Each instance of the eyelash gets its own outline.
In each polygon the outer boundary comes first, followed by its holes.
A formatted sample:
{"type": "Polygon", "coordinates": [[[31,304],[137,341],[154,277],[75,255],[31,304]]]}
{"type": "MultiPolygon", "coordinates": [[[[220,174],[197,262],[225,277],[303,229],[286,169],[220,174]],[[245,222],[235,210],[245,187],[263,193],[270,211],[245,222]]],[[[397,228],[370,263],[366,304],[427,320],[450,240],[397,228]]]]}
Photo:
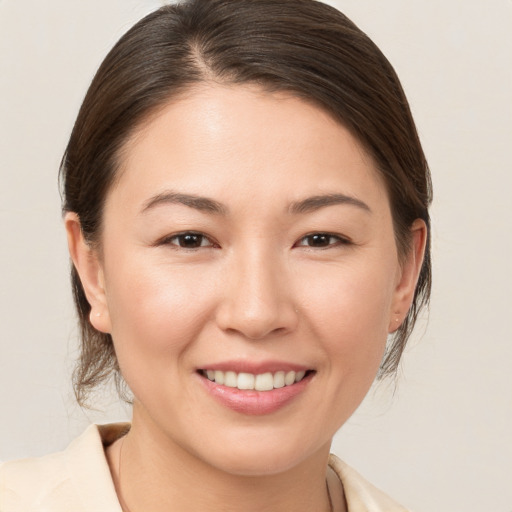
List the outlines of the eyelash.
{"type": "Polygon", "coordinates": [[[339,235],[334,234],[325,232],[316,232],[307,235],[301,238],[294,246],[297,247],[306,247],[310,249],[326,249],[343,245],[347,245],[351,244],[350,240],[339,235]],[[326,241],[328,242],[324,245],[317,246],[306,244],[301,243],[309,239],[309,242],[312,242],[315,237],[320,241],[326,241]]]}
{"type": "MultiPolygon", "coordinates": [[[[187,250],[195,250],[206,247],[215,248],[220,246],[203,233],[191,231],[186,232],[178,233],[163,238],[155,244],[159,246],[164,245],[168,245],[187,250]],[[192,242],[194,238],[199,239],[199,244],[192,247],[186,247],[186,237],[190,237],[192,242]],[[175,240],[179,243],[174,243],[175,240]]],[[[323,232],[314,232],[303,237],[296,242],[293,247],[305,247],[311,249],[326,249],[343,245],[350,245],[351,241],[339,235],[323,232]],[[310,244],[315,242],[315,237],[321,245],[316,246],[310,244]]]]}
{"type": "Polygon", "coordinates": [[[185,232],[177,233],[163,238],[158,241],[155,245],[160,246],[167,245],[177,249],[194,250],[207,247],[219,247],[212,239],[208,237],[204,234],[199,232],[189,231],[185,232]],[[200,239],[200,244],[192,247],[187,247],[186,243],[182,245],[187,237],[193,238],[200,239]],[[173,242],[176,241],[177,243],[173,242]]]}

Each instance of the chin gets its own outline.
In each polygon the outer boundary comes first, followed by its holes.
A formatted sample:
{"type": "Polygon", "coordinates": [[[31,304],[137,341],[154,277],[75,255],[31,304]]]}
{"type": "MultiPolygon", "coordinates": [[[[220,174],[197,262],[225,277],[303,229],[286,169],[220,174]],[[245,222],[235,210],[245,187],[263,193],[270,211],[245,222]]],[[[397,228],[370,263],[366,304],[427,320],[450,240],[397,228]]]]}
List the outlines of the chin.
{"type": "Polygon", "coordinates": [[[254,453],[249,456],[246,454],[232,454],[215,465],[219,469],[225,473],[238,476],[259,477],[270,476],[283,473],[300,464],[301,460],[297,453],[292,455],[280,454],[271,454],[261,453],[261,450],[256,450],[257,453],[254,453]]]}
{"type": "Polygon", "coordinates": [[[304,441],[295,443],[287,443],[282,437],[275,435],[269,444],[263,441],[265,435],[262,435],[251,443],[249,439],[227,443],[219,443],[209,454],[203,454],[203,460],[210,465],[226,473],[241,476],[269,476],[283,473],[297,466],[314,455],[323,453],[327,459],[330,446],[330,441],[319,447],[309,446],[304,441]],[[218,452],[216,448],[229,445],[229,449],[218,452]]]}

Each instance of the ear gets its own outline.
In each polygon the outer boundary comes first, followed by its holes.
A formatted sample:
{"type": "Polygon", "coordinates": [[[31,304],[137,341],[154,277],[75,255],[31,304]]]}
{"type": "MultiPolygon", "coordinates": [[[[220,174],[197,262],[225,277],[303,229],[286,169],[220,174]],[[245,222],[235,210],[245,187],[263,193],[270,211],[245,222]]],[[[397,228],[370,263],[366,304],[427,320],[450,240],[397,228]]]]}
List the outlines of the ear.
{"type": "Polygon", "coordinates": [[[106,295],[103,268],[98,254],[84,238],[79,218],[77,214],[73,212],[67,212],[64,219],[69,251],[71,257],[75,268],[78,273],[87,299],[91,307],[90,316],[90,322],[95,329],[104,333],[110,333],[111,327],[106,295]]]}
{"type": "Polygon", "coordinates": [[[416,219],[411,227],[411,246],[405,260],[401,266],[396,286],[394,292],[388,330],[389,333],[395,332],[400,326],[407,315],[412,303],[417,283],[422,266],[426,244],[428,231],[425,222],[421,219],[416,219]]]}

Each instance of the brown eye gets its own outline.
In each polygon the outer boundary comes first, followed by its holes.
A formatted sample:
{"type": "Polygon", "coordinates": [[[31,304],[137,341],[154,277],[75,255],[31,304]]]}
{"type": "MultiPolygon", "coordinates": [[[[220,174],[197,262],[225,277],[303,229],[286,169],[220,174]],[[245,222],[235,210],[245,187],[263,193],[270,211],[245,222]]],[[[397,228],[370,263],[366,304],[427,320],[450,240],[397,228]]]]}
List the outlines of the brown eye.
{"type": "Polygon", "coordinates": [[[308,245],[312,247],[326,247],[330,244],[332,236],[325,234],[316,234],[306,237],[307,242],[307,246],[308,245]]]}
{"type": "Polygon", "coordinates": [[[177,239],[179,246],[185,248],[196,248],[201,246],[204,238],[202,235],[192,234],[188,234],[184,235],[180,235],[177,239]]]}
{"type": "Polygon", "coordinates": [[[209,247],[213,246],[212,242],[204,235],[199,233],[189,232],[181,233],[168,238],[168,239],[163,242],[186,249],[196,249],[202,247],[209,247]]]}
{"type": "Polygon", "coordinates": [[[326,248],[339,245],[339,244],[348,243],[346,240],[338,236],[327,233],[314,233],[304,237],[298,242],[298,246],[314,248],[326,248]]]}

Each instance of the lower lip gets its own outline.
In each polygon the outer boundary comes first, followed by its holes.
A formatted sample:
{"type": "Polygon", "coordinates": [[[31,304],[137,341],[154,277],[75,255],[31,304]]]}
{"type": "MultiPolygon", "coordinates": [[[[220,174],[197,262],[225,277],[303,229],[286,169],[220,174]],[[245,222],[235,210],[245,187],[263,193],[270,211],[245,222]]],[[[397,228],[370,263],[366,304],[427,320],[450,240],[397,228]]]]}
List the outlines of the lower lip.
{"type": "Polygon", "coordinates": [[[249,415],[264,415],[274,413],[288,404],[305,391],[315,372],[311,372],[304,377],[301,381],[291,385],[267,391],[243,390],[222,385],[216,383],[199,374],[198,375],[209,394],[213,396],[216,400],[226,407],[238,413],[249,415]]]}

